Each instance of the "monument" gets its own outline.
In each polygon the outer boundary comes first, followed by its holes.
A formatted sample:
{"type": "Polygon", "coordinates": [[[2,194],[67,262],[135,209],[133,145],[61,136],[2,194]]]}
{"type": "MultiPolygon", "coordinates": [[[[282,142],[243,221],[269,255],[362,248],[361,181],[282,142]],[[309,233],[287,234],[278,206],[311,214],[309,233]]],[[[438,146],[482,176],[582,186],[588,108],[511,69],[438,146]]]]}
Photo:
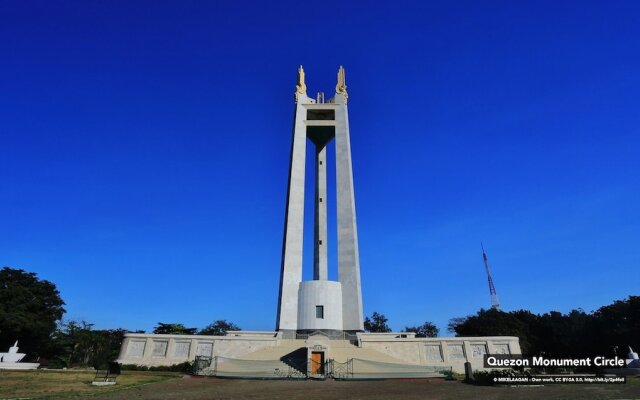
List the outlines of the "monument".
{"type": "Polygon", "coordinates": [[[9,348],[8,352],[0,353],[0,369],[37,369],[40,364],[38,363],[22,363],[21,360],[25,357],[26,353],[19,353],[18,342],[17,340],[14,345],[9,348]]]}
{"type": "Polygon", "coordinates": [[[316,331],[339,333],[346,331],[352,333],[364,331],[354,191],[347,106],[347,94],[344,67],[339,67],[335,97],[325,102],[323,93],[318,93],[315,100],[307,96],[304,69],[299,66],[295,97],[296,102],[288,185],[276,330],[284,332],[286,337],[292,337],[296,333],[308,333],[316,331]],[[305,181],[307,138],[315,147],[315,179],[314,252],[313,281],[302,281],[305,181]],[[338,281],[328,281],[327,238],[327,145],[335,138],[336,169],[338,281]]]}
{"type": "Polygon", "coordinates": [[[627,357],[626,366],[628,368],[633,368],[640,369],[640,357],[639,357],[637,352],[634,352],[630,345],[629,348],[629,352],[627,357]]]}
{"type": "Polygon", "coordinates": [[[603,371],[608,374],[614,374],[618,376],[640,376],[640,358],[637,352],[634,352],[630,345],[628,346],[629,350],[625,364],[625,368],[608,368],[603,371]]]}
{"type": "Polygon", "coordinates": [[[275,332],[235,331],[223,336],[146,334],[126,333],[117,363],[154,366],[193,362],[199,373],[224,377],[253,377],[260,378],[329,376],[344,379],[441,376],[443,370],[464,372],[465,362],[470,362],[474,369],[482,369],[484,354],[521,354],[518,337],[460,337],[416,338],[414,333],[364,333],[357,227],[347,102],[348,98],[344,67],[339,67],[334,97],[326,101],[321,91],[315,98],[308,97],[304,70],[299,66],[295,96],[295,110],[285,214],[285,223],[280,270],[280,279],[275,332]],[[327,233],[327,175],[327,145],[335,140],[337,233],[337,281],[328,280],[327,233]],[[315,173],[313,248],[313,280],[303,281],[303,250],[305,194],[306,148],[308,144],[314,146],[313,166],[315,173]]]}

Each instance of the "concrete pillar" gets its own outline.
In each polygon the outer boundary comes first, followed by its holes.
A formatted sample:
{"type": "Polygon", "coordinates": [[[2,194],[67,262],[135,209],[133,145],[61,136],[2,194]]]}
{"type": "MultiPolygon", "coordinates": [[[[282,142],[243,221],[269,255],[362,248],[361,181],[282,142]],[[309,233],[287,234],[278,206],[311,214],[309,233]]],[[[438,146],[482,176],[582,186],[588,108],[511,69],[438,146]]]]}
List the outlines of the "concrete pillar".
{"type": "Polygon", "coordinates": [[[334,100],[337,105],[335,112],[336,179],[337,187],[337,214],[338,236],[338,270],[339,280],[342,284],[343,292],[343,329],[349,331],[364,331],[359,256],[354,191],[347,106],[345,97],[341,94],[336,93],[334,100]]]}
{"type": "Polygon", "coordinates": [[[168,341],[165,356],[165,358],[169,359],[170,358],[174,358],[175,348],[175,338],[169,338],[168,341]]]}
{"type": "Polygon", "coordinates": [[[285,217],[285,226],[283,242],[281,272],[276,330],[297,330],[297,322],[298,303],[297,298],[299,284],[302,280],[303,240],[305,169],[306,144],[307,138],[305,121],[307,113],[304,104],[310,103],[310,99],[304,94],[299,94],[296,109],[293,132],[285,217]]]}
{"type": "Polygon", "coordinates": [[[142,359],[148,362],[152,359],[153,347],[154,347],[153,343],[153,339],[149,337],[146,340],[144,351],[142,359]]]}
{"type": "Polygon", "coordinates": [[[197,341],[194,337],[193,339],[191,339],[189,350],[189,354],[188,358],[190,361],[195,360],[196,354],[197,341]]]}
{"type": "Polygon", "coordinates": [[[450,364],[449,354],[448,343],[445,341],[440,341],[440,343],[442,354],[442,359],[445,364],[450,364]]]}
{"type": "Polygon", "coordinates": [[[465,340],[464,342],[463,340],[463,345],[465,356],[465,361],[472,361],[473,356],[473,352],[469,341],[465,340]]]}
{"type": "Polygon", "coordinates": [[[313,280],[328,280],[327,253],[327,196],[326,153],[326,145],[322,144],[316,146],[316,164],[315,168],[316,174],[315,178],[316,182],[315,210],[314,249],[314,269],[313,280]]]}

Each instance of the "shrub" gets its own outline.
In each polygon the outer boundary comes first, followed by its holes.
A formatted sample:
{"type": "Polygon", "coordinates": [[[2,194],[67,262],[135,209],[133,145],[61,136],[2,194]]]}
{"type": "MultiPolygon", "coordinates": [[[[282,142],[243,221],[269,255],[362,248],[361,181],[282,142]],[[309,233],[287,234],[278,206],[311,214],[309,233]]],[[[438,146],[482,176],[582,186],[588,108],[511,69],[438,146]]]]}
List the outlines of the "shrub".
{"type": "Polygon", "coordinates": [[[179,364],[174,364],[167,366],[155,366],[149,367],[141,365],[131,364],[127,364],[121,365],[121,370],[126,371],[145,371],[168,372],[173,372],[192,373],[192,364],[189,362],[184,362],[179,364]]]}

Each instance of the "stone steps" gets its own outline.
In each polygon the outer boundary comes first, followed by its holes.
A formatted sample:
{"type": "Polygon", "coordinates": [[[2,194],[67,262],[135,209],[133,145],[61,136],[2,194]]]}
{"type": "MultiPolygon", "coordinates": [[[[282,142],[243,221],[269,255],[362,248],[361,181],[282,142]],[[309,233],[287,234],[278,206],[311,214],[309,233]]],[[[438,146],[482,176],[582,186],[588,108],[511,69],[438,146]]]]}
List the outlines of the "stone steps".
{"type": "MultiPolygon", "coordinates": [[[[257,378],[305,378],[308,367],[308,347],[319,344],[315,342],[310,343],[304,340],[280,340],[276,346],[261,349],[245,355],[237,359],[217,357],[215,365],[210,370],[218,376],[257,378]]],[[[370,348],[360,348],[345,340],[322,341],[327,358],[343,364],[333,364],[337,379],[370,379],[442,377],[442,374],[429,367],[408,364],[399,359],[370,348]],[[348,367],[343,363],[352,360],[348,367]]]]}
{"type": "Polygon", "coordinates": [[[261,378],[265,379],[270,378],[276,379],[289,378],[298,378],[302,379],[306,378],[306,371],[302,371],[291,366],[279,360],[251,360],[229,359],[222,357],[217,357],[215,366],[212,366],[204,370],[204,375],[213,375],[223,377],[261,378]]]}

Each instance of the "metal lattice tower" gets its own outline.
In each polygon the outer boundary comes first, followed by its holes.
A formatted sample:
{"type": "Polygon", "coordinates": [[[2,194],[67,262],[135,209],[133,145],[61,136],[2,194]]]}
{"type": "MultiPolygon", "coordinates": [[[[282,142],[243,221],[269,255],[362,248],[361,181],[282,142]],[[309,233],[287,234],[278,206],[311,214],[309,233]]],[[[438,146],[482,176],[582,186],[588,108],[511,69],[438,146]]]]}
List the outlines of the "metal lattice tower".
{"type": "Polygon", "coordinates": [[[499,299],[491,276],[490,269],[487,256],[482,243],[481,244],[483,255],[483,260],[485,267],[488,279],[489,288],[491,304],[491,308],[499,310],[500,308],[499,299]]]}

